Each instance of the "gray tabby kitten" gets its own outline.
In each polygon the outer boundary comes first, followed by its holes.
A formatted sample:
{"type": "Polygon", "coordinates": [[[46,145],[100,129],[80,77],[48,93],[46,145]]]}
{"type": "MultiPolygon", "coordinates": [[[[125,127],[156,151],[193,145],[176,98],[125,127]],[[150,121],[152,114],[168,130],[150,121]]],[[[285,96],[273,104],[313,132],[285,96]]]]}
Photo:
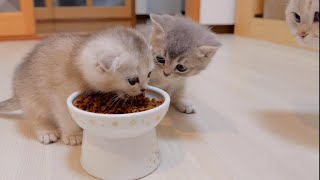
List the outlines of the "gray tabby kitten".
{"type": "Polygon", "coordinates": [[[89,37],[84,37],[74,34],[56,34],[45,40],[36,46],[33,50],[16,69],[13,85],[14,89],[14,97],[4,102],[0,102],[0,112],[13,111],[21,108],[23,111],[28,123],[33,127],[38,138],[41,143],[48,144],[57,141],[61,136],[64,143],[68,145],[77,145],[82,143],[82,131],[70,117],[66,104],[66,99],[72,92],[79,91],[118,92],[118,96],[122,98],[141,94],[147,88],[149,75],[154,66],[152,55],[147,42],[142,35],[133,30],[120,27],[97,32],[89,37]]]}
{"type": "Polygon", "coordinates": [[[173,105],[180,111],[184,113],[194,113],[195,110],[193,105],[184,94],[185,86],[185,82],[188,77],[196,75],[206,68],[221,45],[216,38],[215,34],[205,27],[199,25],[189,19],[180,16],[158,15],[151,15],[151,18],[153,25],[151,36],[151,43],[155,61],[156,63],[156,67],[152,74],[150,83],[167,91],[171,96],[173,105]]]}
{"type": "Polygon", "coordinates": [[[288,5],[286,12],[286,19],[292,33],[300,44],[309,46],[315,48],[319,48],[319,0],[291,0],[288,5]]]}

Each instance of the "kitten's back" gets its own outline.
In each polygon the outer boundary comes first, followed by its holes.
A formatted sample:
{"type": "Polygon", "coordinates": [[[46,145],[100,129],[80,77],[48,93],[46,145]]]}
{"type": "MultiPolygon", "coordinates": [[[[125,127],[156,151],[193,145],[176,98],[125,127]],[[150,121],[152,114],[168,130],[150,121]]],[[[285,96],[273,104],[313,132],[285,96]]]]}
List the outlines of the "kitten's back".
{"type": "Polygon", "coordinates": [[[59,33],[51,36],[41,42],[26,56],[22,62],[16,69],[14,80],[14,84],[15,90],[17,94],[22,94],[18,92],[30,93],[30,95],[34,94],[34,90],[38,90],[40,94],[43,89],[53,88],[57,84],[63,81],[65,75],[66,69],[73,66],[68,66],[71,62],[71,58],[72,54],[76,47],[84,38],[76,34],[64,33],[59,33]]]}

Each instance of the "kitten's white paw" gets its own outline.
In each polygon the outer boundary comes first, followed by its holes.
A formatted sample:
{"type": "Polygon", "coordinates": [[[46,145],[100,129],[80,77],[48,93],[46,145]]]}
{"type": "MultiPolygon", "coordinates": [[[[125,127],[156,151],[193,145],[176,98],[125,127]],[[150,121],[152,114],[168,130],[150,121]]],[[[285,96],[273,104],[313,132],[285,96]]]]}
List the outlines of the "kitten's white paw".
{"type": "Polygon", "coordinates": [[[54,143],[58,141],[59,137],[59,132],[54,130],[51,131],[43,132],[38,135],[38,138],[40,142],[47,145],[48,144],[54,143]]]}
{"type": "Polygon", "coordinates": [[[73,135],[68,136],[63,138],[63,140],[64,144],[74,146],[81,145],[82,141],[82,132],[81,134],[73,135]]]}
{"type": "Polygon", "coordinates": [[[189,103],[190,102],[180,100],[180,102],[179,100],[176,104],[175,102],[175,108],[176,106],[177,110],[183,113],[190,114],[192,114],[196,112],[194,107],[193,104],[189,103]]]}

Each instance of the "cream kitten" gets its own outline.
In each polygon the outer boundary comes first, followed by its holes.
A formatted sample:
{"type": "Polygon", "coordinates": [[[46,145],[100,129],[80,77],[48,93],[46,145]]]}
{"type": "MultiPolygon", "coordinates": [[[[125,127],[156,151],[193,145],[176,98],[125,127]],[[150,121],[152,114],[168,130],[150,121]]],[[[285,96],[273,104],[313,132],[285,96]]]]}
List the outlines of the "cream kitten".
{"type": "Polygon", "coordinates": [[[167,91],[171,96],[173,105],[180,111],[184,113],[194,113],[195,111],[194,106],[188,100],[184,93],[185,85],[185,81],[188,77],[196,75],[206,68],[221,45],[217,40],[214,34],[208,29],[195,23],[189,19],[180,16],[158,15],[151,15],[151,18],[153,25],[151,37],[151,43],[155,61],[156,63],[156,67],[152,74],[150,83],[167,91]]]}
{"type": "Polygon", "coordinates": [[[76,91],[88,91],[111,92],[116,91],[120,97],[140,95],[147,87],[149,74],[154,67],[154,64],[151,51],[146,40],[140,34],[133,30],[124,28],[114,28],[96,33],[87,38],[74,34],[60,34],[54,35],[37,45],[33,50],[16,69],[14,80],[14,98],[0,103],[0,112],[17,110],[21,108],[23,111],[28,123],[33,127],[40,142],[47,144],[57,141],[61,137],[64,143],[68,145],[79,145],[82,141],[82,130],[74,122],[69,114],[66,104],[66,100],[69,95],[76,91]]]}
{"type": "Polygon", "coordinates": [[[287,8],[286,13],[286,19],[292,33],[296,38],[299,43],[315,48],[319,48],[319,0],[291,0],[287,8]]]}

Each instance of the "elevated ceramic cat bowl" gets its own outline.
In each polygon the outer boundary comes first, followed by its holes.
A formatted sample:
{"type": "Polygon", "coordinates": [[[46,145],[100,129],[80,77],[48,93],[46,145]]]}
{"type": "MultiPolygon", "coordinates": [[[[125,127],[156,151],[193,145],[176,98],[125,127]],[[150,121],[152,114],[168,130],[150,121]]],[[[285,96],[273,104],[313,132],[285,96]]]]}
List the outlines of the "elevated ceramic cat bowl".
{"type": "Polygon", "coordinates": [[[155,128],[161,121],[167,113],[170,103],[170,98],[168,94],[162,90],[155,87],[149,87],[145,95],[150,98],[160,99],[164,99],[164,103],[160,106],[154,109],[148,111],[130,114],[118,115],[110,115],[90,113],[77,108],[72,104],[80,94],[79,92],[74,93],[68,98],[67,103],[71,116],[80,127],[84,129],[81,159],[81,164],[88,173],[100,179],[123,180],[129,180],[138,179],[146,176],[156,170],[160,163],[159,152],[155,128]]]}

